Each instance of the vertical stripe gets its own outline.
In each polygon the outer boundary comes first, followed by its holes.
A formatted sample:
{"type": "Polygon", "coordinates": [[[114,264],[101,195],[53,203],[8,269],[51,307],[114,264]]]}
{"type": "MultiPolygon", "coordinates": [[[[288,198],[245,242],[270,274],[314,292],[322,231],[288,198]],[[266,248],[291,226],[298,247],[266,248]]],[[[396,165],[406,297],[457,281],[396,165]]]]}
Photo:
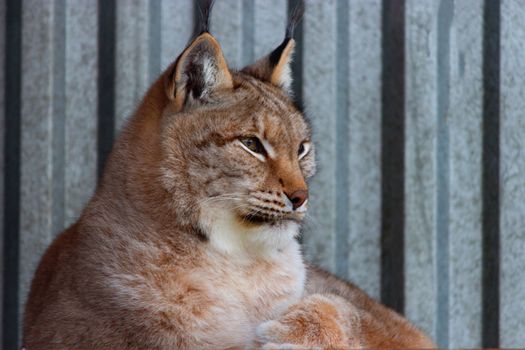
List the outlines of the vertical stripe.
{"type": "Polygon", "coordinates": [[[116,15],[115,88],[115,130],[118,134],[126,122],[133,114],[153,79],[150,75],[151,71],[150,60],[151,56],[149,39],[150,19],[150,2],[158,0],[116,0],[116,15]]]}
{"type": "Polygon", "coordinates": [[[406,42],[405,151],[405,214],[404,248],[405,252],[405,315],[429,334],[432,338],[436,339],[437,315],[438,311],[437,298],[438,289],[436,257],[437,253],[437,198],[438,186],[436,157],[438,132],[437,121],[437,103],[438,79],[437,74],[438,4],[432,0],[406,0],[406,42]]]}
{"type": "Polygon", "coordinates": [[[164,70],[180,55],[192,36],[193,24],[198,22],[198,17],[194,18],[196,16],[197,6],[194,6],[195,2],[191,0],[180,0],[176,1],[168,0],[162,0],[161,5],[160,18],[161,24],[160,35],[161,45],[160,50],[161,64],[160,69],[164,70]]]}
{"type": "Polygon", "coordinates": [[[309,204],[309,218],[306,222],[304,232],[305,253],[308,259],[330,271],[335,273],[337,190],[335,185],[336,177],[336,160],[338,149],[336,140],[337,128],[336,86],[337,72],[336,61],[337,47],[335,39],[336,33],[336,25],[334,19],[337,13],[336,0],[308,2],[304,18],[303,73],[303,94],[306,110],[311,119],[314,132],[313,138],[316,146],[317,174],[310,183],[310,191],[312,200],[309,204]]]}
{"type": "Polygon", "coordinates": [[[436,340],[441,347],[448,348],[449,330],[448,326],[449,312],[449,174],[450,170],[449,157],[449,136],[448,121],[449,117],[450,67],[450,33],[453,16],[454,0],[441,0],[438,8],[437,53],[437,76],[438,80],[437,93],[437,139],[436,162],[437,198],[436,229],[437,233],[436,238],[436,262],[438,286],[436,296],[437,313],[436,330],[436,340]]]}
{"type": "Polygon", "coordinates": [[[65,112],[64,167],[65,171],[64,188],[64,222],[54,233],[71,224],[78,218],[83,208],[95,190],[97,175],[97,105],[98,101],[97,86],[97,35],[98,31],[97,20],[98,0],[68,0],[65,4],[65,60],[64,64],[65,80],[63,85],[65,89],[65,112]]]}
{"type": "MultiPolygon", "coordinates": [[[[496,237],[496,232],[492,232],[492,237],[487,239],[492,245],[492,254],[487,254],[487,268],[494,269],[494,265],[498,266],[500,275],[493,275],[494,279],[499,277],[500,284],[499,288],[500,306],[499,310],[487,310],[487,312],[499,311],[499,346],[503,348],[516,348],[525,346],[525,57],[524,53],[525,41],[525,1],[501,0],[501,10],[496,9],[497,4],[491,4],[492,15],[501,14],[501,35],[500,42],[501,54],[499,83],[500,113],[499,125],[494,125],[491,131],[500,130],[499,169],[499,186],[500,222],[499,243],[496,237]],[[491,261],[492,267],[488,266],[491,261]]],[[[495,292],[493,286],[487,291],[494,293],[486,296],[494,296],[495,292]]],[[[496,298],[490,306],[487,301],[486,306],[493,309],[496,298]]],[[[496,25],[492,22],[494,33],[498,33],[496,25]]],[[[497,21],[494,18],[488,21],[497,21]]]]}
{"type": "MultiPolygon", "coordinates": [[[[0,27],[0,48],[4,49],[0,55],[0,136],[0,218],[0,319],[2,319],[3,312],[4,282],[4,274],[5,272],[3,268],[4,264],[4,235],[5,231],[4,222],[4,211],[6,203],[4,190],[5,170],[4,162],[5,160],[5,146],[4,142],[6,133],[5,116],[5,89],[6,85],[5,78],[6,69],[5,62],[7,49],[6,44],[6,31],[7,27],[6,20],[6,1],[2,1],[0,4],[0,27]]],[[[3,344],[3,328],[0,324],[0,344],[3,344]]]]}
{"type": "Polygon", "coordinates": [[[483,159],[482,178],[483,200],[483,233],[482,288],[483,304],[482,311],[483,332],[482,347],[499,347],[499,321],[500,303],[499,283],[500,277],[499,273],[500,265],[499,247],[500,209],[500,196],[499,192],[500,182],[499,176],[500,172],[499,160],[500,148],[500,93],[499,89],[500,83],[500,0],[485,0],[484,5],[483,61],[483,159]]]}
{"type": "Polygon", "coordinates": [[[335,241],[335,271],[338,275],[346,277],[348,270],[348,248],[349,218],[349,200],[348,196],[349,188],[349,163],[348,100],[349,96],[347,87],[349,83],[349,6],[348,0],[337,0],[336,5],[336,45],[337,51],[334,53],[336,57],[335,61],[336,73],[335,89],[336,95],[336,124],[335,122],[336,129],[335,136],[337,148],[335,161],[336,165],[335,173],[336,173],[335,183],[336,193],[336,217],[335,228],[336,232],[335,241]]]}
{"type": "Polygon", "coordinates": [[[159,0],[149,1],[149,10],[148,8],[149,16],[148,22],[149,26],[148,29],[149,55],[148,59],[149,67],[149,75],[150,81],[154,81],[155,78],[160,74],[161,70],[161,10],[162,2],[159,0]]]}
{"type": "Polygon", "coordinates": [[[55,234],[62,230],[65,222],[65,145],[65,98],[66,50],[65,46],[66,34],[66,23],[65,0],[55,0],[53,9],[52,58],[52,79],[51,83],[52,87],[51,120],[52,127],[51,132],[52,139],[51,144],[52,162],[51,166],[52,170],[51,176],[52,182],[52,199],[51,197],[52,212],[50,238],[55,234]]]}
{"type": "MultiPolygon", "coordinates": [[[[246,30],[252,31],[253,49],[253,54],[251,60],[246,61],[245,64],[251,63],[267,55],[277,47],[284,39],[285,28],[287,19],[287,1],[277,0],[254,0],[254,8],[253,21],[249,22],[247,18],[243,19],[246,27],[251,27],[246,30]]],[[[301,54],[295,47],[295,57],[301,54]]]]}
{"type": "Polygon", "coordinates": [[[5,34],[5,101],[4,110],[5,114],[4,163],[4,203],[9,205],[4,206],[4,214],[3,231],[4,235],[3,258],[3,264],[2,337],[2,349],[18,349],[18,326],[20,319],[18,312],[19,298],[19,240],[20,218],[20,178],[21,92],[21,60],[22,1],[16,0],[7,0],[5,4],[6,29],[5,34]]]}
{"type": "Polygon", "coordinates": [[[242,68],[243,60],[243,35],[242,31],[243,27],[243,0],[223,0],[221,1],[216,1],[211,16],[211,21],[210,25],[212,34],[216,37],[222,48],[226,60],[231,68],[238,69],[242,68]]]}
{"type": "Polygon", "coordinates": [[[344,194],[349,202],[348,213],[349,228],[346,232],[348,244],[346,252],[348,263],[348,270],[345,275],[376,299],[380,299],[381,267],[381,102],[381,0],[354,0],[349,3],[349,17],[347,25],[349,26],[348,51],[349,66],[347,86],[343,85],[338,88],[348,91],[347,107],[348,111],[348,183],[348,193],[344,194]]]}
{"type": "Polygon", "coordinates": [[[253,63],[255,55],[255,28],[254,24],[255,16],[255,5],[254,0],[242,0],[242,26],[241,30],[242,36],[242,54],[241,65],[244,66],[253,63]]]}
{"type": "Polygon", "coordinates": [[[381,108],[382,112],[381,143],[382,202],[381,207],[382,223],[381,232],[381,299],[384,304],[400,312],[404,312],[404,186],[404,111],[405,87],[404,83],[405,39],[404,29],[405,5],[405,0],[383,0],[382,27],[382,95],[381,108]]]}
{"type": "MultiPolygon", "coordinates": [[[[53,39],[55,31],[54,20],[54,1],[40,2],[33,0],[24,1],[22,12],[23,31],[22,36],[22,51],[21,124],[22,138],[21,136],[20,231],[20,263],[18,313],[21,315],[33,273],[42,253],[49,242],[55,214],[53,204],[53,124],[52,117],[54,110],[53,100],[55,92],[53,84],[56,78],[53,74],[54,63],[53,56],[53,39]],[[33,63],[38,60],[39,65],[33,63]]],[[[59,114],[58,119],[62,119],[59,114]]]]}
{"type": "Polygon", "coordinates": [[[54,232],[59,226],[57,222],[63,218],[63,196],[63,187],[53,180],[53,175],[63,177],[63,168],[60,167],[64,155],[54,152],[63,152],[63,128],[55,124],[63,121],[63,86],[56,86],[62,82],[59,71],[64,69],[63,65],[55,66],[61,63],[61,58],[55,55],[63,55],[63,33],[57,20],[64,21],[60,1],[41,2],[37,0],[24,1],[22,12],[23,29],[22,42],[21,130],[21,176],[20,243],[20,294],[18,308],[21,315],[25,302],[33,274],[41,256],[54,236],[54,232]]]}
{"type": "Polygon", "coordinates": [[[111,149],[115,132],[115,57],[116,5],[115,0],[98,0],[98,56],[97,63],[98,67],[97,90],[97,114],[98,118],[97,133],[97,164],[99,177],[101,176],[108,155],[111,149]]]}
{"type": "Polygon", "coordinates": [[[483,3],[477,0],[454,1],[453,16],[450,38],[449,106],[443,121],[447,124],[449,137],[449,210],[448,247],[448,290],[440,283],[438,293],[448,294],[448,314],[444,315],[440,309],[440,317],[445,317],[448,324],[448,348],[479,348],[481,344],[481,221],[482,195],[481,186],[482,151],[482,59],[483,3]]]}

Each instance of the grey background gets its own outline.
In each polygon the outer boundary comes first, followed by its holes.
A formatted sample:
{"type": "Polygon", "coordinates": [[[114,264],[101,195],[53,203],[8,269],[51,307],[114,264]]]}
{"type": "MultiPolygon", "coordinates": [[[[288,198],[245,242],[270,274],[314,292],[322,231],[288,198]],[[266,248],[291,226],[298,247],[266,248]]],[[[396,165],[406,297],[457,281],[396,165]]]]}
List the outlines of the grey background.
{"type": "MultiPolygon", "coordinates": [[[[298,49],[294,64],[295,94],[313,123],[320,171],[311,185],[311,210],[303,235],[304,250],[309,259],[363,287],[369,294],[398,310],[431,335],[443,347],[524,347],[525,339],[525,0],[319,0],[309,1],[303,24],[297,31],[298,49]]],[[[75,220],[92,192],[114,138],[152,80],[181,52],[192,34],[196,12],[191,0],[4,0],[0,2],[0,44],[5,50],[0,56],[0,141],[1,249],[2,344],[4,349],[15,349],[19,336],[20,314],[36,263],[55,235],[75,220]]],[[[212,19],[212,33],[219,39],[230,66],[239,68],[268,52],[281,42],[287,13],[296,0],[217,0],[212,19]]]]}

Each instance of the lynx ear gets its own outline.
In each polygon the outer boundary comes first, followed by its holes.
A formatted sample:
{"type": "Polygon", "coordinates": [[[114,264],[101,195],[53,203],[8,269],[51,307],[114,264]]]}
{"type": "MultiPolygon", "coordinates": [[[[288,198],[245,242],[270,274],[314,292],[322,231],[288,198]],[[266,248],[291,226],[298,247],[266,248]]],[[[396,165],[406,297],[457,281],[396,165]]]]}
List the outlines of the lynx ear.
{"type": "Polygon", "coordinates": [[[266,81],[276,86],[280,87],[287,92],[291,91],[292,76],[291,71],[291,65],[295,44],[294,38],[286,38],[283,43],[268,55],[259,60],[255,63],[249,66],[245,67],[242,71],[262,80],[266,81]]]}
{"type": "Polygon", "coordinates": [[[171,100],[174,100],[177,110],[182,110],[187,104],[203,103],[210,102],[213,98],[213,93],[218,90],[225,89],[231,89],[233,86],[232,76],[228,68],[221,49],[217,41],[210,33],[204,32],[195,39],[184,51],[179,57],[167,78],[166,85],[166,93],[171,100]]]}
{"type": "Polygon", "coordinates": [[[304,13],[305,9],[304,1],[299,1],[297,5],[292,12],[287,25],[284,41],[268,55],[259,60],[255,63],[249,66],[245,67],[242,71],[257,78],[268,82],[276,86],[280,87],[287,92],[291,94],[291,85],[292,81],[291,66],[295,45],[295,41],[293,37],[294,30],[300,21],[304,13]]]}

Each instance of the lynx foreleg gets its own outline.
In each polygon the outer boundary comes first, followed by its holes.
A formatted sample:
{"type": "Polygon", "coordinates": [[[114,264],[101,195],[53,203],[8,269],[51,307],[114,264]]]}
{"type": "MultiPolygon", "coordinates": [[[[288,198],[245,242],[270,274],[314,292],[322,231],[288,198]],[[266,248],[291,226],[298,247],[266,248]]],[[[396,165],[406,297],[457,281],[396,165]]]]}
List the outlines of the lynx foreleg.
{"type": "Polygon", "coordinates": [[[298,303],[291,306],[279,319],[266,322],[257,327],[257,345],[263,349],[352,349],[361,348],[360,333],[360,319],[357,310],[347,300],[332,294],[313,294],[304,298],[298,303]]]}

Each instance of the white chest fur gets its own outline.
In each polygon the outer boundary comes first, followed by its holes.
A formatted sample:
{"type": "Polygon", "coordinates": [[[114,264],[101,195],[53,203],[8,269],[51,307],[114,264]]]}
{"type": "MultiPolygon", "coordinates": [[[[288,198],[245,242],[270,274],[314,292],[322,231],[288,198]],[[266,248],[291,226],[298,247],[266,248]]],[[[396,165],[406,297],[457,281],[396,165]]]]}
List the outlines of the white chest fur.
{"type": "Polygon", "coordinates": [[[207,335],[217,340],[226,341],[230,347],[249,346],[257,326],[267,320],[274,319],[290,305],[298,301],[302,295],[305,281],[305,268],[302,258],[299,245],[294,238],[298,231],[298,225],[292,221],[278,226],[266,226],[249,230],[240,230],[238,225],[230,217],[221,214],[200,222],[209,234],[210,239],[206,262],[192,276],[203,280],[208,300],[213,300],[213,311],[208,316],[214,318],[213,323],[226,325],[216,332],[207,335]]]}
{"type": "Polygon", "coordinates": [[[274,260],[250,259],[245,256],[229,256],[225,254],[210,252],[209,258],[215,263],[213,269],[203,267],[192,276],[199,278],[206,294],[206,298],[210,303],[207,324],[225,325],[205,335],[220,348],[226,344],[230,347],[244,347],[249,346],[254,336],[256,327],[264,321],[277,318],[288,306],[298,301],[303,294],[305,278],[305,269],[297,242],[293,241],[287,248],[274,255],[274,260]]]}

